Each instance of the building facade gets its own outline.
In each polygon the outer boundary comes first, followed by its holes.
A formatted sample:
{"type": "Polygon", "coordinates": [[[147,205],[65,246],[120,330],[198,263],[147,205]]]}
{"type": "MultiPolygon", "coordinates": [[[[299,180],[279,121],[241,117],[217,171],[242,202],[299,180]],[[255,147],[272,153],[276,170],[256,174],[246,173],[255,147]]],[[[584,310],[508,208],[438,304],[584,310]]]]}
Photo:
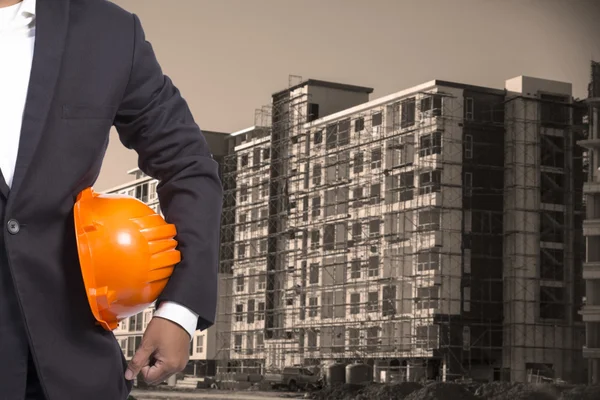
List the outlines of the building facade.
{"type": "Polygon", "coordinates": [[[223,318],[230,321],[230,329],[219,332],[224,340],[231,343],[230,358],[234,364],[240,359],[244,359],[248,369],[260,368],[265,356],[264,349],[266,271],[266,262],[268,231],[269,187],[269,170],[271,154],[271,136],[269,127],[255,126],[232,134],[228,139],[229,154],[240,154],[240,157],[227,157],[224,166],[224,187],[228,188],[224,199],[222,239],[221,245],[225,252],[221,260],[223,272],[227,271],[232,276],[231,291],[221,296],[222,302],[231,305],[223,318]]]}
{"type": "Polygon", "coordinates": [[[503,335],[504,352],[503,365],[510,366],[510,379],[521,381],[527,376],[538,374],[574,382],[584,381],[586,367],[580,354],[584,343],[584,327],[579,311],[585,294],[582,278],[583,247],[582,232],[583,208],[582,195],[584,178],[582,149],[575,144],[581,137],[580,104],[573,100],[571,84],[532,78],[516,78],[506,82],[507,93],[505,103],[505,187],[504,210],[505,216],[503,285],[505,320],[503,335]]]}
{"type": "Polygon", "coordinates": [[[577,146],[570,84],[524,77],[507,81],[504,91],[436,80],[369,102],[372,89],[313,80],[305,81],[273,95],[268,126],[256,126],[232,136],[224,166],[225,199],[223,233],[223,270],[231,274],[233,291],[224,294],[230,304],[231,330],[223,335],[231,342],[229,367],[272,369],[295,364],[313,365],[329,361],[361,361],[371,364],[381,380],[395,375],[405,379],[453,379],[463,377],[485,380],[509,379],[523,381],[533,373],[575,381],[584,374],[581,356],[583,326],[577,313],[581,297],[581,250],[575,232],[581,228],[581,154],[577,146]]]}
{"type": "Polygon", "coordinates": [[[583,355],[589,360],[589,383],[600,384],[600,164],[599,160],[600,152],[600,63],[592,63],[591,80],[589,87],[587,120],[588,124],[587,137],[578,143],[587,150],[587,181],[584,187],[586,206],[586,217],[583,228],[586,244],[586,258],[583,270],[583,277],[586,281],[586,301],[581,313],[586,325],[586,341],[583,355]]]}

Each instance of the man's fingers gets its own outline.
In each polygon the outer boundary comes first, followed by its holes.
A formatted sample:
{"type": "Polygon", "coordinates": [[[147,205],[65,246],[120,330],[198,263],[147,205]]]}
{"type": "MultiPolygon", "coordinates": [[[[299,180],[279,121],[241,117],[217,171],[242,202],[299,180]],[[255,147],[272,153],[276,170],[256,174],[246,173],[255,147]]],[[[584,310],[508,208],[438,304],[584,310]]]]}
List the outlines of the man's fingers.
{"type": "Polygon", "coordinates": [[[129,363],[125,376],[126,380],[132,380],[140,372],[142,368],[148,365],[153,351],[153,347],[142,344],[138,350],[137,350],[132,359],[129,363]]]}
{"type": "Polygon", "coordinates": [[[150,385],[155,385],[161,382],[166,378],[168,374],[165,370],[162,364],[153,364],[155,365],[145,367],[142,371],[143,376],[145,381],[150,385]]]}
{"type": "Polygon", "coordinates": [[[167,378],[172,374],[167,367],[165,363],[161,362],[156,362],[154,365],[145,367],[142,372],[145,380],[148,384],[153,385],[157,384],[163,381],[167,378]]]}
{"type": "Polygon", "coordinates": [[[152,366],[147,366],[142,369],[142,374],[146,382],[151,385],[159,384],[160,383],[178,371],[177,366],[168,363],[164,361],[157,360],[152,366]]]}

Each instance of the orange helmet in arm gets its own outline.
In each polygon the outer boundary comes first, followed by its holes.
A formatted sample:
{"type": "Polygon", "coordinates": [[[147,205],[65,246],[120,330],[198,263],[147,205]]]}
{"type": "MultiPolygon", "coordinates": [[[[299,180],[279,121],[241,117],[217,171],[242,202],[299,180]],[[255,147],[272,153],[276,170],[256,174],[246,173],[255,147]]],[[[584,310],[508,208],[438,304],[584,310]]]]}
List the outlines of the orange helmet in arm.
{"type": "Polygon", "coordinates": [[[143,202],[130,196],[114,194],[97,194],[90,187],[79,194],[74,209],[75,229],[81,270],[89,304],[98,324],[107,330],[114,330],[122,320],[141,312],[156,300],[168,282],[174,267],[181,259],[177,246],[175,226],[166,222],[163,218],[143,202]]]}

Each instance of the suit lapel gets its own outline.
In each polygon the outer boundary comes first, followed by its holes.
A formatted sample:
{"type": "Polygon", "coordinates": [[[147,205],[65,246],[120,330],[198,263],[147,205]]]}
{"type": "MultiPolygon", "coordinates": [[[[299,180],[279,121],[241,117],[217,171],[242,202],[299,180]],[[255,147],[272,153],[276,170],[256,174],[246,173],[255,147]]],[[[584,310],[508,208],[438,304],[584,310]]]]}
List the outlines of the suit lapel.
{"type": "Polygon", "coordinates": [[[68,29],[69,7],[70,0],[37,0],[36,5],[36,34],[30,79],[23,119],[20,141],[14,176],[9,198],[9,204],[13,201],[25,178],[27,173],[34,173],[28,170],[40,140],[54,95],[56,83],[59,75],[68,29]]]}
{"type": "Polygon", "coordinates": [[[9,193],[9,188],[3,175],[2,171],[0,169],[0,194],[2,194],[7,200],[9,193]]]}

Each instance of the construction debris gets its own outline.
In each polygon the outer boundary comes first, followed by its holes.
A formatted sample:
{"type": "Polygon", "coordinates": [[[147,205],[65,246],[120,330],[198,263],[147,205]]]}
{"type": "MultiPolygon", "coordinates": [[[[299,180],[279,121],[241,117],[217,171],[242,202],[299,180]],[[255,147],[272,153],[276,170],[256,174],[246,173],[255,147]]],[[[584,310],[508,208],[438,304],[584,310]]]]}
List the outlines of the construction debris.
{"type": "Polygon", "coordinates": [[[372,399],[385,400],[596,400],[600,399],[600,385],[594,386],[514,383],[504,382],[494,382],[480,385],[436,382],[423,386],[417,383],[410,383],[387,384],[375,384],[364,387],[353,385],[342,385],[325,388],[312,394],[310,398],[317,400],[368,400],[372,399]]]}
{"type": "Polygon", "coordinates": [[[477,400],[476,396],[468,390],[468,388],[464,385],[452,383],[434,383],[429,385],[428,385],[417,391],[412,393],[404,398],[404,400],[440,400],[444,399],[469,400],[477,400]]]}

